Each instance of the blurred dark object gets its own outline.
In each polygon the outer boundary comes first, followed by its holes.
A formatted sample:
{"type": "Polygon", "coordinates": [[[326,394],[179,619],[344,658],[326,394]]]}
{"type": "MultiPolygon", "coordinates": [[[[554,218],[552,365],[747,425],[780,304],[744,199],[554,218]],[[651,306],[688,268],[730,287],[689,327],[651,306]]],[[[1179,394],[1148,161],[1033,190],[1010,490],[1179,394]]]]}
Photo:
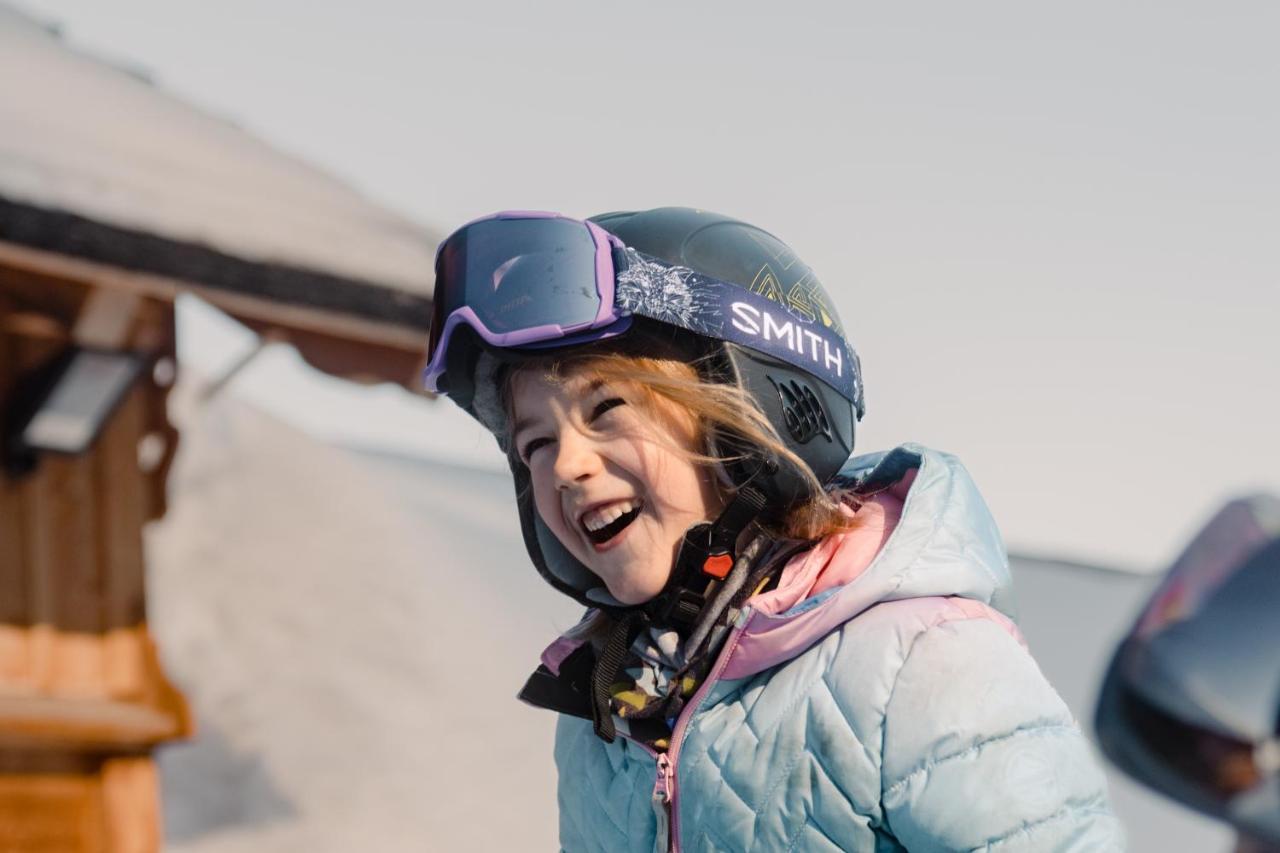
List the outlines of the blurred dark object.
{"type": "Polygon", "coordinates": [[[75,455],[85,453],[99,436],[108,420],[138,378],[144,366],[144,359],[133,353],[77,347],[71,347],[45,368],[17,383],[5,433],[4,452],[5,469],[12,477],[28,473],[36,466],[39,452],[49,452],[75,455]]]}
{"type": "Polygon", "coordinates": [[[1280,498],[1264,495],[1229,503],[1191,543],[1164,578],[1112,660],[1098,703],[1095,725],[1103,751],[1122,770],[1145,785],[1189,807],[1234,825],[1252,845],[1280,845],[1280,498]]]}

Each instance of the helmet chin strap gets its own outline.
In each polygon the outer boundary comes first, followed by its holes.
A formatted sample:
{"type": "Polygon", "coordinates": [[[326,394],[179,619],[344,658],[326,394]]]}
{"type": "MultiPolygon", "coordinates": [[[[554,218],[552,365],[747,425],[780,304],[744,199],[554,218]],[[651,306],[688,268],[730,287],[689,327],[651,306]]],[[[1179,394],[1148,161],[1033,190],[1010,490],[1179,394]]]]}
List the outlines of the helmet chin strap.
{"type": "MultiPolygon", "coordinates": [[[[736,546],[742,533],[760,516],[768,501],[764,492],[752,486],[744,486],[738,490],[714,522],[697,524],[686,532],[669,578],[662,591],[647,603],[627,609],[620,614],[593,667],[590,686],[593,724],[595,734],[610,743],[615,739],[616,731],[610,707],[612,687],[625,663],[627,652],[636,635],[647,624],[669,626],[685,637],[695,632],[708,607],[718,606],[712,597],[716,589],[729,575],[739,557],[736,546]]],[[[759,546],[754,545],[746,550],[747,557],[753,560],[759,546]]]]}
{"type": "Polygon", "coordinates": [[[674,629],[685,641],[699,647],[707,638],[709,610],[723,607],[733,590],[724,583],[740,559],[754,563],[766,541],[758,535],[740,556],[737,548],[743,533],[767,511],[771,502],[777,505],[779,464],[771,455],[743,453],[744,460],[752,460],[757,464],[737,468],[740,485],[715,520],[692,526],[685,532],[670,575],[662,590],[651,601],[618,611],[614,627],[597,657],[590,681],[594,733],[611,743],[616,733],[610,707],[612,687],[624,663],[632,641],[647,624],[674,629]]]}
{"type": "Polygon", "coordinates": [[[705,607],[711,583],[725,580],[736,562],[738,540],[749,525],[759,517],[767,503],[766,494],[749,484],[739,489],[715,521],[690,527],[684,536],[670,576],[661,592],[641,608],[654,622],[682,629],[696,624],[705,607]]]}

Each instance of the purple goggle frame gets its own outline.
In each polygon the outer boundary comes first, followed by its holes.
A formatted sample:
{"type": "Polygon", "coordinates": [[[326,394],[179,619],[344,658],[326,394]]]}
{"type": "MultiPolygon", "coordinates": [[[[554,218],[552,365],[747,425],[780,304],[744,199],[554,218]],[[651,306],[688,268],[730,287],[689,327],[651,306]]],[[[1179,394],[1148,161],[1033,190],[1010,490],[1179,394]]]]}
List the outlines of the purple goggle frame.
{"type": "MultiPolygon", "coordinates": [[[[622,318],[615,306],[615,268],[612,250],[624,248],[622,242],[592,222],[574,219],[554,212],[534,211],[505,211],[468,222],[443,241],[436,255],[437,277],[441,273],[440,256],[449,243],[475,225],[498,220],[560,220],[584,227],[594,244],[595,289],[599,302],[595,317],[588,322],[565,325],[549,323],[501,332],[492,331],[469,305],[461,305],[433,321],[424,380],[425,387],[432,392],[439,392],[439,381],[446,371],[450,343],[454,332],[463,324],[467,325],[485,342],[496,347],[527,347],[566,342],[580,343],[610,336],[615,330],[611,328],[622,318]]],[[[450,283],[437,280],[437,296],[450,283]]]]}

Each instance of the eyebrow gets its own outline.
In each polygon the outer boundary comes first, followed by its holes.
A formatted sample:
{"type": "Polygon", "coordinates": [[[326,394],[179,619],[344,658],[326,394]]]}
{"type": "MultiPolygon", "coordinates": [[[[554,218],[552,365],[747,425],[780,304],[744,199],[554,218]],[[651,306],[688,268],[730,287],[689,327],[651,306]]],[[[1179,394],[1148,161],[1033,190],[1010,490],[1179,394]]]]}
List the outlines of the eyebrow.
{"type": "MultiPolygon", "coordinates": [[[[521,431],[530,427],[536,425],[537,419],[533,417],[525,417],[516,419],[511,430],[511,435],[513,439],[519,435],[521,431]]],[[[588,398],[607,384],[605,380],[597,378],[591,381],[584,390],[581,396],[582,400],[588,398]]]]}

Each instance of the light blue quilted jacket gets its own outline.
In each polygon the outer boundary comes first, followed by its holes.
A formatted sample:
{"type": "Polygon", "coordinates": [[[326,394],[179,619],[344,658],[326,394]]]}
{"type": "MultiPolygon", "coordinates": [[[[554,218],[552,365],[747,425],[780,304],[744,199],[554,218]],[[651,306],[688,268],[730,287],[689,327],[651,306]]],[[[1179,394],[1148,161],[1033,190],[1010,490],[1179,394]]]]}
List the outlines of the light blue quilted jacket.
{"type": "MultiPolygon", "coordinates": [[[[1040,672],[1012,622],[1010,580],[1002,539],[980,495],[955,457],[907,444],[881,457],[863,480],[867,488],[895,487],[904,499],[901,518],[875,558],[854,578],[777,614],[745,609],[710,675],[677,723],[669,753],[658,757],[625,737],[608,744],[594,736],[589,720],[561,716],[555,746],[563,851],[1000,851],[1110,851],[1123,849],[1122,832],[1108,805],[1104,778],[1070,712],[1040,672]]],[[[825,542],[804,559],[841,559],[825,542]]]]}

